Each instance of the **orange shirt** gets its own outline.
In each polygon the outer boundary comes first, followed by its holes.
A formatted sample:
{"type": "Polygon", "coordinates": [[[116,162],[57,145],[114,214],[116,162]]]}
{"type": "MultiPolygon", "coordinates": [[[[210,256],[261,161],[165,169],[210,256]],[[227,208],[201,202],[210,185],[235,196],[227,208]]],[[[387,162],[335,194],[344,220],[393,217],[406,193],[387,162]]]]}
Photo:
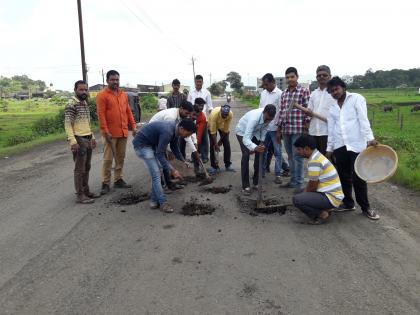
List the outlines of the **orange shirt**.
{"type": "Polygon", "coordinates": [[[122,90],[118,89],[117,94],[109,88],[106,88],[99,92],[96,98],[97,113],[100,127],[102,134],[105,135],[109,133],[114,137],[119,138],[128,136],[128,124],[130,124],[134,130],[136,126],[131,109],[129,105],[127,95],[122,90]]]}

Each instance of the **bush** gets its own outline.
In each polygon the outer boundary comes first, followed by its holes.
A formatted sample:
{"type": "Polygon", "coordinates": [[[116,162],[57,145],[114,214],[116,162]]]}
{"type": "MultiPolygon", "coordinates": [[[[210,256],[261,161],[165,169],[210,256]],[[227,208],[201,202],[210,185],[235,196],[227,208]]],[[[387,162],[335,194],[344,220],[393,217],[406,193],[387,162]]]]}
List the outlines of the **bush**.
{"type": "Polygon", "coordinates": [[[63,106],[67,104],[68,102],[68,98],[61,96],[56,95],[54,96],[50,99],[50,102],[54,103],[56,105],[63,106]]]}
{"type": "Polygon", "coordinates": [[[35,137],[34,135],[15,135],[17,136],[13,136],[7,139],[7,146],[12,146],[32,141],[35,137]]]}
{"type": "Polygon", "coordinates": [[[151,94],[146,94],[148,95],[144,95],[140,96],[140,105],[143,111],[153,112],[157,111],[158,107],[158,98],[151,94]]]}
{"type": "Polygon", "coordinates": [[[92,98],[88,98],[88,103],[91,119],[92,122],[97,122],[98,120],[96,108],[96,97],[92,98]]]}
{"type": "Polygon", "coordinates": [[[379,132],[376,136],[379,142],[383,143],[390,146],[395,150],[400,151],[404,151],[412,153],[416,151],[416,144],[414,141],[403,136],[395,136],[383,135],[383,134],[379,132]]]}
{"type": "Polygon", "coordinates": [[[35,121],[32,127],[32,130],[35,136],[43,136],[47,135],[64,131],[64,109],[61,109],[57,115],[52,117],[47,117],[41,118],[35,121]]]}

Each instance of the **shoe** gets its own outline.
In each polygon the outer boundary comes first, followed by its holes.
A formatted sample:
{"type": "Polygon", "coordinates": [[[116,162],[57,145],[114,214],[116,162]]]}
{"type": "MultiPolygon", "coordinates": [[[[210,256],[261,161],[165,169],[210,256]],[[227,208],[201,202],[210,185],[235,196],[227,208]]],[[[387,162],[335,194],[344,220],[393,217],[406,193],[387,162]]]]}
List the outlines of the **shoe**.
{"type": "Polygon", "coordinates": [[[328,222],[328,217],[327,219],[317,218],[316,219],[310,220],[305,222],[305,224],[312,225],[320,225],[324,224],[328,222]]]}
{"type": "Polygon", "coordinates": [[[282,181],[281,176],[276,176],[275,180],[274,181],[275,184],[282,184],[282,181]]]}
{"type": "Polygon", "coordinates": [[[376,211],[372,209],[367,209],[369,210],[363,211],[364,216],[365,214],[369,219],[374,220],[379,220],[380,216],[376,213],[376,211]]]}
{"type": "Polygon", "coordinates": [[[209,162],[209,159],[202,159],[203,164],[205,164],[209,162]]]}
{"type": "Polygon", "coordinates": [[[246,196],[250,196],[252,193],[250,187],[246,187],[245,189],[242,189],[242,194],[246,196]]]}
{"type": "Polygon", "coordinates": [[[90,198],[94,198],[95,199],[100,197],[100,195],[98,194],[92,193],[94,192],[87,191],[89,192],[85,192],[85,195],[90,198]]]}
{"type": "Polygon", "coordinates": [[[86,204],[90,204],[94,203],[94,199],[92,199],[83,194],[82,195],[78,195],[77,197],[77,201],[76,201],[77,203],[86,204]]]}
{"type": "Polygon", "coordinates": [[[114,187],[117,188],[130,188],[133,186],[128,184],[122,179],[120,179],[115,182],[114,183],[114,187]]]}
{"type": "Polygon", "coordinates": [[[298,188],[298,185],[293,184],[289,182],[283,185],[280,185],[281,188],[298,188]]]}
{"type": "Polygon", "coordinates": [[[164,203],[161,207],[161,211],[167,213],[173,213],[174,211],[174,210],[168,203],[164,203]]]}
{"type": "Polygon", "coordinates": [[[253,190],[258,190],[258,184],[256,185],[253,184],[252,187],[253,190]]]}
{"type": "Polygon", "coordinates": [[[219,173],[221,172],[220,168],[216,168],[210,167],[211,168],[207,168],[209,169],[207,170],[210,175],[214,175],[219,173]]]}
{"type": "Polygon", "coordinates": [[[354,211],[356,209],[355,206],[350,206],[340,205],[339,207],[334,209],[333,211],[335,212],[339,212],[354,211]]]}
{"type": "Polygon", "coordinates": [[[225,167],[225,171],[228,172],[236,172],[236,170],[231,166],[227,166],[229,167],[225,167]]]}
{"type": "Polygon", "coordinates": [[[110,192],[110,188],[109,184],[107,184],[103,183],[102,186],[100,194],[103,195],[108,194],[110,192]]]}
{"type": "Polygon", "coordinates": [[[290,177],[290,174],[288,170],[284,170],[286,171],[283,171],[281,176],[284,177],[290,177]]]}
{"type": "Polygon", "coordinates": [[[159,207],[159,203],[152,201],[149,203],[149,207],[152,209],[158,209],[159,207]]]}

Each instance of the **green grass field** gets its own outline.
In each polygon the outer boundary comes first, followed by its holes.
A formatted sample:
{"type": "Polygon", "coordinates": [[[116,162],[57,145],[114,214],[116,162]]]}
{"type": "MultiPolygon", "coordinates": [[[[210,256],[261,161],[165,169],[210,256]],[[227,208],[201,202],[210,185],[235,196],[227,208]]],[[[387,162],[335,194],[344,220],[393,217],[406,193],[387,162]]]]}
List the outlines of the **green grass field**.
{"type": "MultiPolygon", "coordinates": [[[[368,114],[375,137],[382,143],[387,144],[394,148],[397,152],[399,157],[399,166],[395,175],[391,180],[395,182],[415,190],[420,191],[420,112],[410,113],[412,107],[408,104],[420,104],[420,95],[417,94],[418,89],[410,88],[412,89],[375,89],[363,90],[363,89],[351,91],[362,94],[366,98],[368,106],[368,114]],[[383,105],[392,105],[394,108],[392,112],[383,112],[383,105]],[[403,122],[401,127],[401,117],[403,122]]],[[[252,107],[257,108],[259,104],[259,97],[249,97],[242,100],[252,107]]]]}

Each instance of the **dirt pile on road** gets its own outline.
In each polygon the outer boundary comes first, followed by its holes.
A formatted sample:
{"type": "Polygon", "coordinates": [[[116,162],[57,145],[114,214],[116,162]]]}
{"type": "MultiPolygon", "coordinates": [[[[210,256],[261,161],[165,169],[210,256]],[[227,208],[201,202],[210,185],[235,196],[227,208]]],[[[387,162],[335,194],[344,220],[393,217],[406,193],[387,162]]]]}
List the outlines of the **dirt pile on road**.
{"type": "Polygon", "coordinates": [[[114,199],[114,203],[121,205],[130,205],[145,201],[145,200],[149,199],[149,195],[146,193],[136,194],[132,192],[128,192],[130,193],[121,194],[115,201],[114,199]]]}
{"type": "Polygon", "coordinates": [[[214,206],[208,204],[198,203],[196,199],[193,199],[185,204],[182,208],[182,214],[185,215],[193,216],[198,215],[207,215],[211,214],[215,211],[215,207],[212,207],[214,206]]]}
{"type": "Polygon", "coordinates": [[[225,194],[229,192],[231,190],[232,186],[233,185],[231,185],[224,187],[222,186],[218,187],[216,186],[203,189],[204,192],[206,192],[214,194],[225,194]]]}
{"type": "Polygon", "coordinates": [[[264,200],[264,204],[267,208],[258,209],[256,200],[242,197],[243,196],[238,196],[237,201],[241,208],[241,212],[249,213],[252,215],[256,215],[256,213],[260,213],[269,214],[278,213],[281,215],[285,214],[289,205],[284,203],[281,199],[272,198],[264,200]]]}

